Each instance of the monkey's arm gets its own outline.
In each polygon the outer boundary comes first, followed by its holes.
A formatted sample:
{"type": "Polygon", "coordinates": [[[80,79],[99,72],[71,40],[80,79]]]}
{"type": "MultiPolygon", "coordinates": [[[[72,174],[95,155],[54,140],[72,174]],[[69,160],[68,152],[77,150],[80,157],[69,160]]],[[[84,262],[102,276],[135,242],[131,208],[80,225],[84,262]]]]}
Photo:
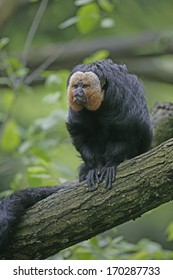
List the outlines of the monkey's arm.
{"type": "Polygon", "coordinates": [[[67,123],[67,128],[72,138],[73,143],[76,149],[80,154],[80,155],[84,162],[80,167],[79,176],[79,181],[81,182],[85,180],[87,181],[87,184],[90,190],[94,190],[100,180],[101,165],[99,159],[98,161],[98,156],[95,150],[95,148],[89,140],[90,138],[87,132],[86,128],[81,125],[77,125],[71,122],[67,123]]]}
{"type": "Polygon", "coordinates": [[[115,145],[115,142],[109,141],[107,145],[105,155],[104,155],[106,163],[104,167],[103,167],[101,171],[101,175],[100,180],[102,181],[105,177],[106,184],[106,188],[111,188],[112,184],[115,180],[116,176],[116,169],[118,165],[126,159],[131,158],[129,157],[135,156],[136,152],[136,147],[130,142],[117,142],[115,145]],[[133,150],[133,154],[131,154],[132,152],[133,150]]]}
{"type": "Polygon", "coordinates": [[[24,189],[26,190],[19,191],[1,200],[0,201],[0,251],[2,250],[13,237],[14,232],[17,224],[18,224],[19,220],[26,210],[37,202],[41,200],[58,191],[61,187],[62,186],[57,186],[53,187],[30,188],[24,189]]]}
{"type": "Polygon", "coordinates": [[[87,182],[87,184],[90,190],[94,190],[96,186],[99,181],[99,177],[101,169],[98,164],[96,154],[92,145],[87,144],[87,142],[84,136],[85,135],[80,135],[78,134],[73,137],[73,141],[76,148],[80,154],[84,162],[80,167],[79,177],[79,181],[83,181],[86,180],[87,182]]]}
{"type": "Polygon", "coordinates": [[[98,152],[97,148],[83,144],[83,145],[79,151],[85,163],[81,165],[80,170],[79,176],[79,180],[82,181],[86,180],[90,191],[95,190],[97,187],[98,183],[102,181],[105,177],[106,181],[106,187],[110,188],[115,180],[116,172],[115,166],[116,166],[121,162],[124,160],[119,160],[119,158],[124,158],[123,153],[125,153],[124,149],[125,149],[121,143],[119,148],[113,150],[113,149],[115,145],[111,144],[107,149],[106,153],[104,154],[100,153],[100,151],[98,152]],[[115,159],[114,156],[118,154],[116,163],[115,159]],[[119,154],[119,152],[122,147],[122,153],[123,154],[119,154]]]}

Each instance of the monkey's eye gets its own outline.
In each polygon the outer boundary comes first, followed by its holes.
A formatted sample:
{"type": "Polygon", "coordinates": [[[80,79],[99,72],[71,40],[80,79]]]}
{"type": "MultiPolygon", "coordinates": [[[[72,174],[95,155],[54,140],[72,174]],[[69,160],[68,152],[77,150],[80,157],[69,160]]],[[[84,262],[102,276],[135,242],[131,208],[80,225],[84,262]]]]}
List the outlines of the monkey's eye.
{"type": "Polygon", "coordinates": [[[72,86],[75,90],[78,86],[78,84],[73,84],[72,86]]]}
{"type": "Polygon", "coordinates": [[[83,88],[86,88],[90,86],[89,84],[83,84],[83,88]]]}

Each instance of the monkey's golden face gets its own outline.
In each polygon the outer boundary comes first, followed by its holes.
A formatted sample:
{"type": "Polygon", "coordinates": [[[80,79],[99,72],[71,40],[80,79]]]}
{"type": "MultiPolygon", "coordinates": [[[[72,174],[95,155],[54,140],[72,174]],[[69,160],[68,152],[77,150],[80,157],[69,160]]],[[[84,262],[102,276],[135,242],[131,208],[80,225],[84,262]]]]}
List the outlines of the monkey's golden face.
{"type": "Polygon", "coordinates": [[[100,80],[96,74],[90,71],[91,72],[84,72],[76,71],[71,77],[69,81],[69,83],[67,91],[67,95],[69,106],[75,111],[80,111],[85,108],[89,110],[93,111],[97,110],[100,106],[103,99],[103,92],[101,86],[100,80]]]}

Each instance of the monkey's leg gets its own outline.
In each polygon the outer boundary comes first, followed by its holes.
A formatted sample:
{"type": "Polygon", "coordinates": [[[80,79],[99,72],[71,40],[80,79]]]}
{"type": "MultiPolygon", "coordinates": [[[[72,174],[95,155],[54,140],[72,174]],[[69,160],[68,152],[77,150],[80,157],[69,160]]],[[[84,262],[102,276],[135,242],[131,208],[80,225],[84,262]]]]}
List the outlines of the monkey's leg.
{"type": "Polygon", "coordinates": [[[82,134],[77,133],[73,131],[73,143],[77,150],[80,154],[84,162],[80,167],[79,172],[79,181],[81,182],[86,180],[88,186],[91,191],[95,189],[98,184],[100,180],[101,168],[103,167],[103,163],[101,167],[101,161],[102,160],[98,159],[97,152],[92,144],[85,144],[88,143],[88,135],[87,137],[82,129],[82,134]]]}
{"type": "Polygon", "coordinates": [[[82,163],[79,169],[79,182],[85,181],[88,173],[90,170],[85,163],[82,163]]]}
{"type": "Polygon", "coordinates": [[[80,141],[80,147],[78,147],[78,151],[79,151],[84,162],[80,167],[79,176],[79,180],[80,182],[86,180],[90,191],[95,190],[97,186],[100,181],[101,169],[103,165],[101,167],[101,164],[96,155],[97,153],[93,150],[95,149],[83,143],[82,145],[80,141]]]}

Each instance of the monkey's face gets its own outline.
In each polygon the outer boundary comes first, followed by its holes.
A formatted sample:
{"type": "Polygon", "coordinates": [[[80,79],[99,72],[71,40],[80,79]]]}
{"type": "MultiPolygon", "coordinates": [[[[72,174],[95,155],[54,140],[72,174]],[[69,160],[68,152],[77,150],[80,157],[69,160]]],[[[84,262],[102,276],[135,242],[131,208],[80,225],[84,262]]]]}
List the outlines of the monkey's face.
{"type": "Polygon", "coordinates": [[[103,99],[103,92],[100,81],[98,77],[95,73],[91,72],[84,72],[76,71],[71,77],[69,81],[69,83],[67,91],[67,95],[69,106],[75,111],[80,111],[84,108],[93,111],[97,110],[100,106],[103,99]]]}

